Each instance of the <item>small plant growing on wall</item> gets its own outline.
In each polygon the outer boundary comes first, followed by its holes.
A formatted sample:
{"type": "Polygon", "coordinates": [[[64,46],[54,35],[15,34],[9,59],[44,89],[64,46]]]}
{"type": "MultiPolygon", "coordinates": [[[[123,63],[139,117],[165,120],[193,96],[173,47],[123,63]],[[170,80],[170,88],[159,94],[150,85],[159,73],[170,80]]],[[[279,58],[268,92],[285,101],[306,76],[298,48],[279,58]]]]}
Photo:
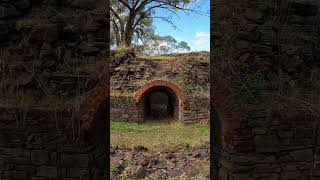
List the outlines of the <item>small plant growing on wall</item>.
{"type": "Polygon", "coordinates": [[[127,166],[128,165],[123,164],[119,164],[121,165],[112,168],[111,171],[114,175],[118,175],[122,174],[122,173],[127,166]]]}
{"type": "Polygon", "coordinates": [[[257,71],[257,72],[250,74],[244,74],[241,79],[240,83],[238,85],[240,95],[250,104],[258,104],[260,99],[262,90],[265,84],[265,78],[262,72],[261,71],[257,71]]]}
{"type": "Polygon", "coordinates": [[[185,86],[185,90],[187,93],[191,93],[192,92],[194,88],[192,84],[189,84],[185,86]]]}

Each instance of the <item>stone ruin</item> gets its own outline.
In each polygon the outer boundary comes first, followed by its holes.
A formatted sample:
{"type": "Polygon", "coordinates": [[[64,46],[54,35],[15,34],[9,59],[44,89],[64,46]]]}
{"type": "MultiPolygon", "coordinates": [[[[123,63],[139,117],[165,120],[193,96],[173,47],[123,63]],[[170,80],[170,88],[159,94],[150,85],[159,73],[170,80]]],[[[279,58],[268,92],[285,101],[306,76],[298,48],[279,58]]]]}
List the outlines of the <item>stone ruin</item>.
{"type": "MultiPolygon", "coordinates": [[[[71,108],[65,109],[42,106],[33,107],[25,104],[21,106],[8,105],[3,97],[9,99],[10,93],[21,91],[30,96],[35,101],[44,97],[54,95],[61,97],[75,97],[93,87],[101,69],[85,70],[89,62],[104,62],[108,50],[107,42],[108,27],[106,21],[107,1],[75,0],[2,0],[0,4],[0,91],[1,99],[0,104],[0,179],[22,180],[31,179],[37,180],[70,179],[107,179],[108,174],[107,167],[108,158],[107,153],[108,148],[106,131],[107,127],[106,122],[102,120],[97,124],[95,122],[89,126],[81,120],[79,108],[71,108]],[[71,67],[74,65],[78,66],[78,68],[71,67]]],[[[104,106],[103,116],[108,115],[108,108],[104,106]]]]}
{"type": "MultiPolygon", "coordinates": [[[[317,108],[303,109],[305,102],[317,104],[319,75],[319,2],[315,0],[217,0],[212,2],[211,41],[213,49],[210,56],[210,99],[212,134],[211,155],[212,159],[210,178],[225,180],[291,180],[320,179],[319,156],[319,118],[317,108]],[[267,77],[268,82],[264,87],[260,102],[250,106],[245,104],[234,92],[239,77],[235,69],[241,70],[240,73],[253,73],[259,71],[267,77]],[[305,90],[304,95],[308,101],[269,103],[276,100],[284,101],[283,96],[296,93],[299,88],[305,90]]],[[[152,79],[155,74],[161,73],[150,68],[154,60],[136,61],[134,55],[123,55],[111,54],[111,59],[116,60],[110,66],[113,73],[108,72],[109,64],[102,66],[98,82],[92,82],[85,86],[86,77],[69,76],[65,82],[76,82],[81,85],[83,101],[79,109],[64,110],[36,108],[30,109],[10,107],[0,107],[0,179],[105,179],[108,173],[106,163],[110,159],[106,156],[108,149],[105,117],[109,114],[108,101],[113,107],[113,114],[119,116],[114,118],[131,120],[135,118],[122,117],[115,111],[121,104],[113,104],[118,97],[120,102],[136,104],[147,99],[145,95],[154,90],[159,90],[157,84],[165,85],[164,91],[168,94],[175,92],[172,105],[179,109],[178,115],[173,111],[173,115],[185,121],[193,121],[194,109],[188,106],[203,107],[203,104],[189,103],[193,91],[205,92],[193,87],[204,87],[206,76],[201,71],[193,72],[200,68],[206,69],[209,64],[198,61],[197,68],[190,68],[191,72],[177,69],[184,66],[178,66],[170,72],[162,72],[170,78],[160,78],[152,79]],[[171,78],[180,73],[187,78],[180,80],[171,78]],[[111,75],[111,97],[109,97],[109,75],[111,75]],[[179,82],[188,82],[183,84],[200,84],[183,87],[179,82]]],[[[6,9],[0,15],[0,39],[1,49],[11,47],[10,59],[15,59],[11,66],[18,70],[27,69],[18,77],[31,77],[17,81],[19,88],[29,89],[37,81],[55,80],[55,88],[68,86],[57,83],[61,77],[54,74],[61,66],[61,61],[69,50],[77,59],[81,54],[86,60],[105,57],[102,52],[108,52],[105,48],[107,29],[102,15],[83,2],[99,2],[82,0],[66,1],[35,0],[13,1],[0,1],[0,9],[6,9]],[[56,10],[65,10],[63,18],[53,11],[45,12],[47,21],[23,21],[32,19],[32,13],[44,9],[49,10],[48,6],[56,10]],[[29,66],[34,67],[37,77],[28,70],[29,66]],[[70,38],[66,41],[62,33],[68,33],[70,38]]],[[[132,111],[138,112],[140,106],[132,106],[132,111]]],[[[40,85],[36,90],[42,92],[53,93],[42,89],[40,85]]],[[[100,4],[95,7],[105,7],[100,4]]],[[[35,17],[45,17],[39,14],[35,17]]],[[[131,116],[128,108],[127,115],[131,116]]]]}
{"type": "Polygon", "coordinates": [[[133,52],[128,51],[122,54],[118,52],[114,52],[111,56],[112,63],[111,68],[111,95],[110,99],[111,111],[111,119],[121,121],[143,122],[163,116],[162,119],[175,119],[186,123],[190,123],[202,120],[209,119],[209,52],[180,54],[157,58],[149,57],[139,57],[133,52]],[[153,108],[151,105],[157,106],[160,108],[153,108]]]}
{"type": "Polygon", "coordinates": [[[320,168],[319,163],[319,108],[319,99],[320,65],[319,37],[320,7],[319,0],[216,0],[211,2],[212,7],[211,22],[211,69],[210,73],[212,109],[211,120],[212,127],[211,132],[211,155],[212,159],[210,178],[225,180],[293,180],[319,179],[320,168]],[[223,98],[226,94],[231,98],[223,98]],[[244,84],[249,85],[249,92],[246,86],[244,84]],[[228,88],[223,91],[223,86],[228,88]]]}

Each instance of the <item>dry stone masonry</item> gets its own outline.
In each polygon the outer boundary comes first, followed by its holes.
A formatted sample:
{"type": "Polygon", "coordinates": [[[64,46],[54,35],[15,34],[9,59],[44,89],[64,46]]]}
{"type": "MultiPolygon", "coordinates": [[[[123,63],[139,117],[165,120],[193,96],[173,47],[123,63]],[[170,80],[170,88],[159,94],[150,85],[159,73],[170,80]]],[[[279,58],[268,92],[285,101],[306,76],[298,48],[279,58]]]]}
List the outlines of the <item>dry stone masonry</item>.
{"type": "MultiPolygon", "coordinates": [[[[107,1],[83,0],[0,0],[0,94],[1,98],[0,117],[0,179],[7,180],[40,180],[67,179],[71,180],[90,179],[107,179],[107,144],[106,123],[97,112],[93,118],[99,121],[91,121],[90,127],[86,127],[82,117],[85,113],[77,108],[70,107],[66,110],[62,110],[58,107],[51,108],[43,107],[33,107],[42,100],[54,96],[64,99],[72,99],[94,87],[105,64],[105,58],[108,51],[107,41],[108,28],[106,20],[107,1]],[[6,102],[11,96],[16,97],[23,103],[16,107],[16,103],[6,102]]],[[[108,108],[99,104],[100,112],[108,113],[108,108]]]]}
{"type": "Polygon", "coordinates": [[[1,165],[0,175],[1,179],[59,179],[69,178],[74,179],[103,179],[106,174],[106,154],[105,145],[103,148],[103,141],[99,137],[104,133],[102,129],[97,135],[95,131],[85,131],[81,128],[78,113],[76,112],[42,109],[23,110],[16,108],[1,108],[0,121],[0,159],[1,165]]]}
{"type": "Polygon", "coordinates": [[[111,119],[118,121],[144,121],[146,115],[145,104],[149,95],[153,92],[158,90],[166,93],[173,104],[173,113],[175,118],[186,123],[191,123],[203,119],[209,119],[209,97],[208,93],[209,89],[209,57],[207,52],[168,55],[163,57],[165,59],[159,59],[152,57],[141,57],[131,50],[124,52],[112,52],[111,59],[113,60],[111,66],[112,71],[111,82],[111,119]]]}
{"type": "Polygon", "coordinates": [[[105,35],[108,26],[105,22],[105,1],[78,0],[66,1],[41,0],[37,1],[29,0],[0,1],[0,31],[1,81],[0,87],[2,94],[9,95],[21,90],[29,96],[40,99],[46,96],[56,95],[65,98],[72,98],[86,91],[94,86],[105,63],[106,46],[107,42],[105,35]]]}
{"type": "Polygon", "coordinates": [[[217,111],[212,117],[213,131],[215,136],[214,140],[213,155],[214,161],[212,165],[217,171],[213,169],[211,176],[217,179],[226,180],[293,180],[320,179],[319,172],[318,122],[319,118],[315,113],[320,112],[310,107],[320,102],[315,97],[319,98],[319,60],[319,34],[320,6],[319,1],[305,0],[280,0],[274,1],[260,0],[256,1],[236,0],[217,0],[212,3],[213,14],[212,29],[212,55],[211,59],[212,69],[211,77],[215,83],[221,81],[235,94],[242,100],[240,105],[245,109],[244,113],[232,127],[228,118],[222,111],[219,93],[214,94],[219,88],[212,82],[212,98],[217,111]],[[243,84],[249,85],[250,92],[243,84]],[[238,86],[239,78],[242,83],[238,86]]]}
{"type": "MultiPolygon", "coordinates": [[[[211,169],[210,177],[223,180],[313,180],[320,179],[319,159],[319,122],[318,110],[319,100],[319,41],[319,2],[315,0],[215,0],[212,4],[213,16],[211,36],[213,50],[208,63],[209,56],[205,53],[174,55],[165,59],[141,57],[132,52],[112,52],[110,68],[102,60],[106,55],[107,33],[105,15],[99,8],[105,8],[104,1],[80,0],[67,1],[39,0],[0,0],[1,94],[22,91],[39,99],[56,93],[60,96],[73,97],[83,93],[81,107],[68,110],[32,108],[27,106],[19,107],[0,107],[0,179],[105,179],[108,172],[106,165],[107,141],[105,117],[110,113],[116,120],[140,121],[142,108],[134,98],[134,94],[147,83],[157,80],[174,84],[181,89],[182,93],[172,93],[176,90],[161,85],[156,87],[171,95],[171,105],[180,111],[171,113],[185,122],[194,122],[196,118],[204,118],[209,116],[208,108],[211,108],[212,140],[211,155],[214,159],[211,169]],[[81,65],[84,61],[96,63],[102,69],[91,69],[81,65]],[[111,77],[111,96],[109,100],[109,77],[111,77]],[[106,107],[110,99],[111,111],[106,107]],[[209,85],[209,63],[211,67],[209,85]],[[183,100],[183,107],[178,108],[183,100]],[[210,104],[208,93],[210,89],[210,104]]],[[[120,148],[111,149],[117,151],[128,151],[120,148]]],[[[178,172],[172,172],[171,176],[178,172]]]]}

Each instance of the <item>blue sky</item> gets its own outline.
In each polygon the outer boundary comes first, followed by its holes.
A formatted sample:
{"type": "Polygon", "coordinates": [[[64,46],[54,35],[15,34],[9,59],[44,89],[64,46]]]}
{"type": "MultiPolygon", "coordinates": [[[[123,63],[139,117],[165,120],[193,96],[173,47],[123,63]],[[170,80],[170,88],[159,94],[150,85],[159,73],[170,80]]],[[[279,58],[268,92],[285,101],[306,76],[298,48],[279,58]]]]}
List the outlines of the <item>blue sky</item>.
{"type": "MultiPolygon", "coordinates": [[[[181,41],[186,41],[189,45],[191,47],[191,51],[209,51],[210,47],[210,19],[209,15],[210,7],[210,0],[198,0],[198,2],[190,4],[190,8],[195,9],[195,8],[199,9],[199,7],[202,12],[206,12],[206,15],[201,15],[189,12],[189,14],[180,11],[178,12],[179,18],[172,14],[172,20],[178,28],[178,31],[168,23],[162,20],[158,19],[154,19],[153,24],[155,28],[155,32],[163,36],[165,35],[169,35],[173,36],[176,40],[181,41]]],[[[167,12],[169,11],[157,10],[155,16],[165,15],[166,16],[171,13],[167,12]]]]}

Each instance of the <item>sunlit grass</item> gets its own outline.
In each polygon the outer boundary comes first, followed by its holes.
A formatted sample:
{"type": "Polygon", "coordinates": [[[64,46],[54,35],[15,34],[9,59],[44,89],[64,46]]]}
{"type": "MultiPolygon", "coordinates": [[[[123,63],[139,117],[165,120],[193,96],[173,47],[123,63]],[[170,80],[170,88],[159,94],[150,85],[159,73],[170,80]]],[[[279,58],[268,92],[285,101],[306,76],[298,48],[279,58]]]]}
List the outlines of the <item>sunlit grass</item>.
{"type": "Polygon", "coordinates": [[[171,56],[158,55],[154,55],[145,54],[137,56],[140,58],[154,60],[170,60],[176,58],[171,56]]]}
{"type": "Polygon", "coordinates": [[[141,123],[117,122],[112,121],[111,124],[111,145],[124,145],[130,147],[142,145],[154,150],[160,150],[168,145],[175,144],[186,143],[194,146],[204,144],[209,142],[209,135],[210,131],[209,129],[209,125],[201,125],[197,124],[191,125],[186,125],[182,123],[178,122],[165,122],[161,123],[157,122],[141,123]]]}

